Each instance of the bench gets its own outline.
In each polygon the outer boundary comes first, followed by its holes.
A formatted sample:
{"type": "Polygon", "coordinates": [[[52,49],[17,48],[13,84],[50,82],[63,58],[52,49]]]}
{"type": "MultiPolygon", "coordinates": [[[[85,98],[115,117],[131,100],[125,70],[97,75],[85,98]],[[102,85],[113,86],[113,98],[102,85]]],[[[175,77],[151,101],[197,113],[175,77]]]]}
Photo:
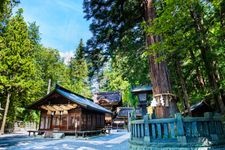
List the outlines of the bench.
{"type": "Polygon", "coordinates": [[[33,136],[36,136],[35,132],[36,133],[40,132],[36,130],[28,130],[27,132],[28,132],[30,137],[31,133],[33,133],[33,136]]]}

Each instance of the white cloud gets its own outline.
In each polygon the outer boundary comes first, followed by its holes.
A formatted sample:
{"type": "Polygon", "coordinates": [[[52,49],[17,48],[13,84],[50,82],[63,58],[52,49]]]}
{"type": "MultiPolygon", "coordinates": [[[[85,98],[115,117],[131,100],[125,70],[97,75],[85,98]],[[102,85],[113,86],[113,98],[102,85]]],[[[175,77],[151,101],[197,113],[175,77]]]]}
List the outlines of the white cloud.
{"type": "Polygon", "coordinates": [[[66,51],[64,52],[59,52],[59,53],[62,59],[63,58],[64,59],[64,63],[67,64],[68,64],[71,59],[73,56],[73,52],[71,51],[66,51]]]}
{"type": "Polygon", "coordinates": [[[58,4],[61,8],[65,9],[69,9],[75,11],[79,13],[82,13],[83,12],[82,7],[81,7],[72,1],[70,0],[65,1],[65,0],[62,1],[62,0],[58,1],[55,1],[57,5],[58,4]]]}

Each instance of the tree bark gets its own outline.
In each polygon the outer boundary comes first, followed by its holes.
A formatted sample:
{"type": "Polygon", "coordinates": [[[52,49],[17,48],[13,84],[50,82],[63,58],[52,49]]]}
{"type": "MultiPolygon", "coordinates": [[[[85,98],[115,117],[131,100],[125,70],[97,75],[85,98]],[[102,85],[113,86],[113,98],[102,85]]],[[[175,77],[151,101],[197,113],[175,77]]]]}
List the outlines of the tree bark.
{"type": "Polygon", "coordinates": [[[7,115],[9,107],[10,101],[11,93],[8,92],[7,94],[6,105],[4,110],[4,114],[2,123],[1,127],[0,134],[4,134],[5,127],[7,115]]]}
{"type": "Polygon", "coordinates": [[[176,70],[178,77],[180,81],[181,86],[183,94],[183,98],[185,109],[186,110],[187,108],[188,112],[188,115],[191,116],[192,116],[192,114],[190,108],[190,104],[188,100],[189,98],[188,99],[188,94],[185,81],[183,76],[181,68],[180,63],[179,61],[174,62],[176,63],[176,70]]]}
{"type": "MultiPolygon", "coordinates": [[[[198,66],[195,66],[196,73],[196,77],[198,82],[198,85],[201,87],[199,88],[204,88],[205,84],[205,81],[202,75],[201,74],[198,66]]],[[[197,63],[196,59],[192,50],[190,48],[189,53],[190,51],[191,60],[194,61],[192,62],[196,64],[197,63]]]]}
{"type": "MultiPolygon", "coordinates": [[[[172,117],[178,110],[175,99],[171,97],[172,93],[170,81],[168,71],[167,65],[165,61],[157,62],[156,60],[159,55],[160,54],[156,54],[149,56],[150,74],[150,75],[153,88],[153,97],[155,97],[158,104],[157,103],[156,110],[156,117],[159,118],[163,118],[172,117]],[[161,101],[163,100],[164,102],[161,101]]],[[[146,0],[144,1],[145,5],[145,20],[149,26],[152,22],[156,17],[156,14],[153,2],[155,1],[151,0],[146,0]]],[[[146,40],[147,47],[153,44],[161,41],[161,40],[160,36],[151,35],[147,35],[146,40]]]]}
{"type": "Polygon", "coordinates": [[[48,85],[47,94],[49,94],[51,89],[51,79],[48,80],[48,85]]]}

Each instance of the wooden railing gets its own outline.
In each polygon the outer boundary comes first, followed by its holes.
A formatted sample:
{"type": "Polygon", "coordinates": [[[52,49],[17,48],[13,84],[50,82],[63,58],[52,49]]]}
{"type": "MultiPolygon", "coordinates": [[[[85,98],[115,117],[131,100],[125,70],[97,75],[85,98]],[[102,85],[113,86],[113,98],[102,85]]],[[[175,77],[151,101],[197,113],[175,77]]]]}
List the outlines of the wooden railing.
{"type": "Polygon", "coordinates": [[[191,138],[193,140],[197,138],[199,139],[204,138],[206,138],[212,141],[218,140],[219,138],[224,137],[224,132],[222,122],[220,117],[218,116],[212,116],[211,113],[205,113],[204,117],[182,117],[181,114],[177,114],[176,113],[175,118],[155,119],[151,119],[150,120],[148,116],[145,116],[143,120],[135,120],[131,121],[131,128],[130,126],[131,132],[131,141],[141,141],[149,143],[154,142],[171,142],[186,143],[191,142],[191,138]]]}

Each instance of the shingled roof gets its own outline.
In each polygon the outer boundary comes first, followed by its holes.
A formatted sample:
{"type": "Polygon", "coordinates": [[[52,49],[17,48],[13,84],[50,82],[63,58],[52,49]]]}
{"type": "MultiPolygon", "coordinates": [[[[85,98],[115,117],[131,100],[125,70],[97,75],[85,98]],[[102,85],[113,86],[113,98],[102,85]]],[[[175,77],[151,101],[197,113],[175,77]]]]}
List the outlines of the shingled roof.
{"type": "Polygon", "coordinates": [[[118,103],[122,101],[121,95],[120,92],[116,91],[118,92],[103,92],[95,93],[94,99],[93,97],[95,103],[97,103],[101,100],[104,100],[110,103],[118,103]]]}
{"type": "MultiPolygon", "coordinates": [[[[207,100],[203,100],[195,104],[190,107],[190,110],[192,114],[192,116],[203,116],[205,112],[213,112],[213,108],[211,108],[211,106],[205,101],[207,100]]],[[[186,111],[182,113],[186,115],[188,114],[188,110],[184,110],[186,111]]]]}
{"type": "MultiPolygon", "coordinates": [[[[117,118],[127,118],[128,117],[128,113],[130,113],[135,109],[132,107],[117,107],[117,118]]],[[[138,116],[142,116],[141,111],[142,110],[138,108],[137,110],[136,108],[136,115],[138,116]]]]}
{"type": "MultiPolygon", "coordinates": [[[[93,102],[92,99],[87,98],[76,93],[70,91],[61,86],[57,85],[56,85],[55,89],[50,93],[41,99],[35,102],[26,108],[31,109],[36,109],[43,104],[47,102],[55,94],[59,95],[69,100],[70,101],[75,103],[86,109],[91,110],[92,110],[104,113],[112,113],[111,111],[93,102]]],[[[51,100],[54,101],[53,97],[51,100]]]]}
{"type": "Polygon", "coordinates": [[[148,85],[145,85],[141,86],[137,86],[132,88],[131,91],[132,93],[136,93],[147,92],[152,93],[152,86],[148,85]]]}

